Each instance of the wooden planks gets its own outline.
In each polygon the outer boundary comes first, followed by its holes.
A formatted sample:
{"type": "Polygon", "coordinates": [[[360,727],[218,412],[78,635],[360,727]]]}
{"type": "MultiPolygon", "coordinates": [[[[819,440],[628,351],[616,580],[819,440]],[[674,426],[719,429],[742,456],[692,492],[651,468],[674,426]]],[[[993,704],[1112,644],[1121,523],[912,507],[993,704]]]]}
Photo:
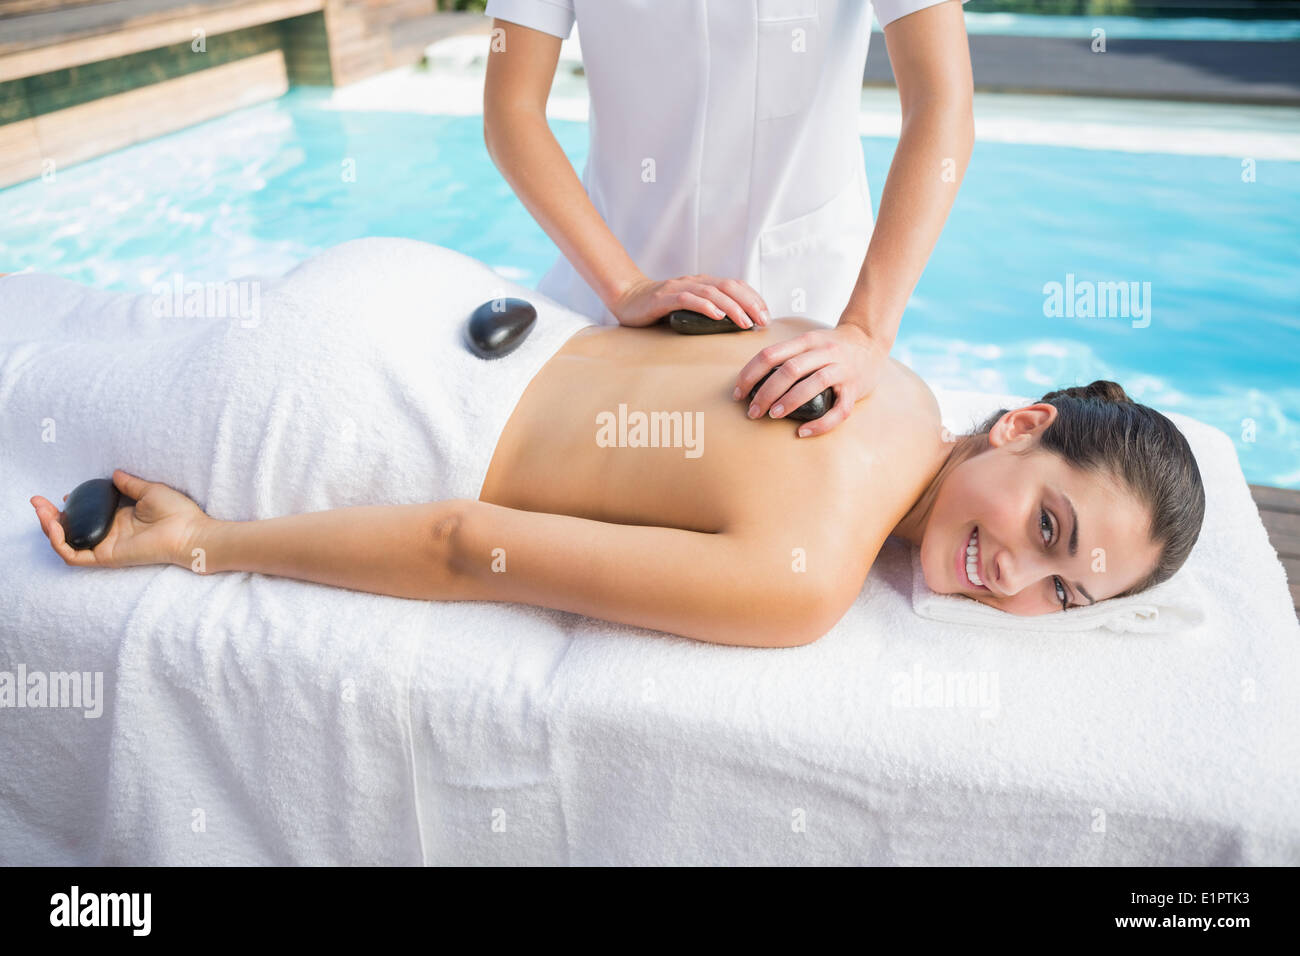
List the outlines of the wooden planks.
{"type": "Polygon", "coordinates": [[[34,121],[31,118],[0,125],[0,188],[16,183],[41,176],[45,168],[34,121]]]}
{"type": "Polygon", "coordinates": [[[329,34],[329,47],[334,85],[345,85],[393,68],[417,63],[423,55],[424,47],[440,38],[460,32],[485,30],[490,21],[479,11],[438,11],[433,0],[325,0],[325,16],[329,34]]]}
{"type": "Polygon", "coordinates": [[[1249,485],[1252,496],[1258,508],[1272,545],[1283,563],[1294,605],[1300,616],[1300,491],[1256,485],[1249,485]]]}
{"type": "Polygon", "coordinates": [[[479,13],[439,13],[433,0],[107,0],[99,3],[43,4],[44,12],[4,18],[0,38],[0,187],[56,172],[68,165],[287,91],[287,83],[341,86],[395,67],[418,62],[427,43],[458,32],[485,29],[488,21],[479,13]],[[193,50],[194,30],[202,30],[206,47],[193,50]],[[229,61],[249,60],[242,68],[229,61]]]}
{"type": "MultiPolygon", "coordinates": [[[[114,28],[100,27],[101,31],[90,35],[74,35],[76,11],[62,12],[65,33],[49,35],[43,43],[35,39],[19,44],[6,44],[0,48],[0,82],[41,74],[193,40],[195,30],[202,29],[204,36],[211,36],[320,11],[324,0],[244,0],[198,8],[185,8],[182,15],[171,12],[146,18],[143,22],[128,21],[114,28]]],[[[127,2],[112,5],[128,13],[132,5],[127,2]]]]}
{"type": "Polygon", "coordinates": [[[71,8],[92,5],[105,2],[105,0],[0,0],[0,19],[33,13],[37,13],[56,10],[65,12],[71,8]]]}
{"type": "Polygon", "coordinates": [[[66,166],[221,115],[235,109],[280,96],[289,88],[283,51],[274,50],[13,123],[0,127],[0,185],[36,177],[49,170],[56,172],[66,166]]]}
{"type": "Polygon", "coordinates": [[[294,85],[304,85],[325,86],[334,85],[330,53],[330,41],[326,29],[324,12],[318,12],[284,20],[277,24],[282,37],[284,50],[290,81],[294,85]]]}
{"type": "Polygon", "coordinates": [[[438,12],[435,0],[113,0],[6,19],[0,35],[0,83],[116,59],[181,43],[189,44],[200,29],[207,38],[276,22],[285,32],[285,52],[293,82],[343,85],[392,68],[419,62],[424,46],[444,36],[467,30],[483,30],[488,22],[480,12],[438,12]]]}

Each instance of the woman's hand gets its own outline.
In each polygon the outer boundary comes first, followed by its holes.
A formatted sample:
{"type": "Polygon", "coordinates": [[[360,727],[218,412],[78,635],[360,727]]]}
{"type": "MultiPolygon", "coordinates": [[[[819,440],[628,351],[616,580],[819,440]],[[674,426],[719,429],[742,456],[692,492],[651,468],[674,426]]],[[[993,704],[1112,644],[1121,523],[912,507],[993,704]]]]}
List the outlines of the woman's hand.
{"type": "Polygon", "coordinates": [[[609,308],[622,326],[650,326],[676,309],[691,310],[721,321],[731,320],[742,328],[767,325],[770,319],[766,304],[756,291],[743,281],[703,275],[691,275],[658,281],[647,278],[631,283],[609,308]]]}
{"type": "Polygon", "coordinates": [[[188,567],[190,546],[202,524],[210,519],[190,498],[162,483],[149,482],[118,469],[111,476],[115,485],[123,495],[135,499],[135,505],[119,504],[108,534],[94,549],[75,550],[67,544],[60,519],[62,512],[41,495],[30,498],[42,528],[56,553],[70,566],[119,568],[139,565],[178,564],[188,567]]]}
{"type": "Polygon", "coordinates": [[[751,419],[770,412],[771,417],[780,418],[812,399],[829,387],[834,389],[836,399],[833,407],[822,417],[801,425],[796,433],[801,438],[826,433],[849,417],[856,402],[874,391],[888,359],[888,348],[855,324],[844,322],[832,329],[814,330],[764,348],[742,368],[732,397],[740,401],[773,367],[780,366],[756,393],[748,413],[751,419]]]}

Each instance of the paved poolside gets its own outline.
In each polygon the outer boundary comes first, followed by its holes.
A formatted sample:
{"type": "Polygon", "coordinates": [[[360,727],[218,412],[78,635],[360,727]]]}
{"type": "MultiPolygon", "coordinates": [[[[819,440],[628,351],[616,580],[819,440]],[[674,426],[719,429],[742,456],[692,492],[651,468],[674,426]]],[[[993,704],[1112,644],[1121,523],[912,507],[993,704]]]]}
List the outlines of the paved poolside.
{"type": "MultiPolygon", "coordinates": [[[[1300,42],[1137,39],[1109,39],[1104,53],[1092,53],[1090,37],[1076,39],[990,35],[969,35],[975,88],[987,91],[1020,92],[1266,104],[1300,104],[1300,42]]],[[[870,84],[893,84],[883,34],[875,33],[863,82],[870,84]]]]}

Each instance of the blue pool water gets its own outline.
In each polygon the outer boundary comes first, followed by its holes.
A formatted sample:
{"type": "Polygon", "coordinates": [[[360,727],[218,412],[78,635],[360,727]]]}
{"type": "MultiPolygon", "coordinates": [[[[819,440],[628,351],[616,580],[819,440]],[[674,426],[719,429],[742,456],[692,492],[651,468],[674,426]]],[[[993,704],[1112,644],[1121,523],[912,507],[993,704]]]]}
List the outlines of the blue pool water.
{"type": "MultiPolygon", "coordinates": [[[[1038,396],[1051,387],[1112,377],[1142,401],[1209,422],[1232,437],[1249,481],[1300,489],[1300,163],[1258,161],[1255,183],[1243,183],[1238,158],[1129,153],[979,142],[948,224],[904,317],[895,353],[935,385],[1038,396]],[[1150,285],[1150,320],[1044,316],[1044,285],[1118,281],[1150,285]]],[[[407,236],[448,246],[485,261],[512,279],[534,285],[557,253],[490,162],[482,141],[481,118],[324,110],[322,91],[301,89],[282,98],[58,172],[53,182],[36,180],[0,191],[0,272],[32,267],[105,288],[146,292],[158,279],[214,280],[246,275],[278,275],[316,251],[351,238],[373,235],[407,236]],[[345,181],[344,162],[354,163],[355,182],[345,181]]],[[[876,205],[895,143],[888,139],[866,138],[867,167],[876,205]]],[[[585,163],[586,125],[556,120],[552,127],[578,170],[585,163]]]]}

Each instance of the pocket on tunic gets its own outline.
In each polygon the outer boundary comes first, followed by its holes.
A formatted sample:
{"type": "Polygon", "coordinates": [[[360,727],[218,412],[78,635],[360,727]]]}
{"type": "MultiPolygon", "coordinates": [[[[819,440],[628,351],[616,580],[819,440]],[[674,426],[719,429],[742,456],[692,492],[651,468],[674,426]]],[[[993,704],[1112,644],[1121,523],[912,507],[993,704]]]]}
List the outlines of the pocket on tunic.
{"type": "Polygon", "coordinates": [[[805,214],[764,230],[759,236],[760,292],[775,315],[801,314],[832,325],[836,323],[856,283],[872,232],[872,216],[865,173],[862,169],[829,201],[805,214]]]}
{"type": "Polygon", "coordinates": [[[773,119],[802,112],[811,105],[820,71],[820,48],[818,0],[757,0],[757,59],[756,120],[773,119]]]}

